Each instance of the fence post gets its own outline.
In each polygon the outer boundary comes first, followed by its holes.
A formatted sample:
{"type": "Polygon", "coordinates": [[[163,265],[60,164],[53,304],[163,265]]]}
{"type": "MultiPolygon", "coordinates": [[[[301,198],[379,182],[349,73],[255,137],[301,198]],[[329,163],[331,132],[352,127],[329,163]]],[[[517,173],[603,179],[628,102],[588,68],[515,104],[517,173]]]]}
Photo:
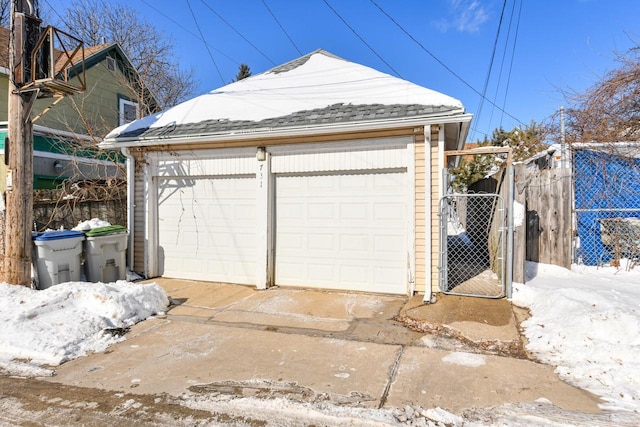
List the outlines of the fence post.
{"type": "Polygon", "coordinates": [[[519,224],[514,224],[513,231],[514,235],[513,242],[513,276],[512,280],[518,283],[525,283],[526,279],[525,272],[527,235],[526,230],[526,170],[524,164],[519,164],[515,166],[513,191],[514,197],[513,209],[523,209],[519,214],[523,217],[517,216],[520,220],[519,224]]]}

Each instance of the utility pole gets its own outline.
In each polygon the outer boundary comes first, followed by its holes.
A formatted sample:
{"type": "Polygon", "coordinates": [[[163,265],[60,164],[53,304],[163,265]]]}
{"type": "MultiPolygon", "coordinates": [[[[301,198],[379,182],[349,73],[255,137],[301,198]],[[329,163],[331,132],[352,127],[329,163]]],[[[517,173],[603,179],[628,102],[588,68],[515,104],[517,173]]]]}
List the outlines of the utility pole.
{"type": "Polygon", "coordinates": [[[39,36],[32,31],[39,31],[40,20],[38,19],[34,0],[12,0],[11,13],[9,56],[8,141],[5,141],[5,161],[8,167],[7,179],[5,223],[5,250],[3,262],[3,281],[11,284],[31,286],[31,261],[33,210],[33,124],[31,118],[31,109],[38,92],[20,92],[20,88],[30,77],[30,54],[28,41],[39,36]]]}

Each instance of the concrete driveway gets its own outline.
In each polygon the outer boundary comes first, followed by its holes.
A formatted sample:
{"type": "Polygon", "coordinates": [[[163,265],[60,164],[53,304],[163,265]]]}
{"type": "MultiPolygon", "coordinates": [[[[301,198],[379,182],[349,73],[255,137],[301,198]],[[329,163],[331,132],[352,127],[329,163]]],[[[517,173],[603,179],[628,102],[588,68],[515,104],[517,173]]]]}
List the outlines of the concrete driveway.
{"type": "Polygon", "coordinates": [[[176,396],[186,393],[287,398],[305,402],[329,401],[337,404],[373,407],[401,407],[406,404],[443,408],[458,414],[467,408],[487,407],[510,402],[533,402],[543,397],[563,409],[598,412],[598,398],[558,380],[552,368],[524,358],[513,310],[507,301],[446,297],[431,305],[423,305],[420,297],[413,298],[353,293],[274,288],[264,291],[242,286],[160,278],[153,280],[163,286],[173,303],[165,318],[148,319],[132,328],[125,341],[111,347],[104,353],[91,355],[63,364],[48,381],[133,393],[165,393],[176,396]]]}

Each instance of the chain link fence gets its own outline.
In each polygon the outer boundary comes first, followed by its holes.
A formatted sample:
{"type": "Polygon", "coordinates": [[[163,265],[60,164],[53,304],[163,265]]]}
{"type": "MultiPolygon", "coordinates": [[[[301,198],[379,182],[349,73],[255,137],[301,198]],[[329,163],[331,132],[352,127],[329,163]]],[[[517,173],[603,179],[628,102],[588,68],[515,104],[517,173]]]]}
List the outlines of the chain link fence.
{"type": "Polygon", "coordinates": [[[504,200],[497,194],[458,194],[445,196],[441,201],[441,232],[440,285],[441,291],[460,295],[494,297],[502,296],[503,288],[505,245],[504,200]]]}
{"type": "Polygon", "coordinates": [[[609,265],[630,269],[640,262],[640,143],[617,143],[615,144],[592,144],[588,146],[573,149],[573,165],[575,196],[575,263],[587,265],[609,265]]]}

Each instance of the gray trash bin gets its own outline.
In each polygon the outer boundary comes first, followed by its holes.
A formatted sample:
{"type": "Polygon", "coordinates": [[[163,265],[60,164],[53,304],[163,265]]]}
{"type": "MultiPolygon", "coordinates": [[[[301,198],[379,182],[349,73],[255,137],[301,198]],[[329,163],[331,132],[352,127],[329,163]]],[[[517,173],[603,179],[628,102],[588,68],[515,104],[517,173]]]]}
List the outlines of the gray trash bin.
{"type": "Polygon", "coordinates": [[[83,234],[79,232],[70,230],[63,230],[50,232],[33,234],[33,263],[35,264],[36,282],[37,289],[45,289],[58,284],[71,281],[79,281],[81,278],[81,264],[82,242],[85,238],[83,234]]]}
{"type": "Polygon", "coordinates": [[[84,264],[86,277],[89,282],[100,282],[107,283],[126,279],[126,254],[128,238],[128,233],[125,227],[116,225],[112,226],[100,227],[85,232],[84,251],[84,264]]]}

